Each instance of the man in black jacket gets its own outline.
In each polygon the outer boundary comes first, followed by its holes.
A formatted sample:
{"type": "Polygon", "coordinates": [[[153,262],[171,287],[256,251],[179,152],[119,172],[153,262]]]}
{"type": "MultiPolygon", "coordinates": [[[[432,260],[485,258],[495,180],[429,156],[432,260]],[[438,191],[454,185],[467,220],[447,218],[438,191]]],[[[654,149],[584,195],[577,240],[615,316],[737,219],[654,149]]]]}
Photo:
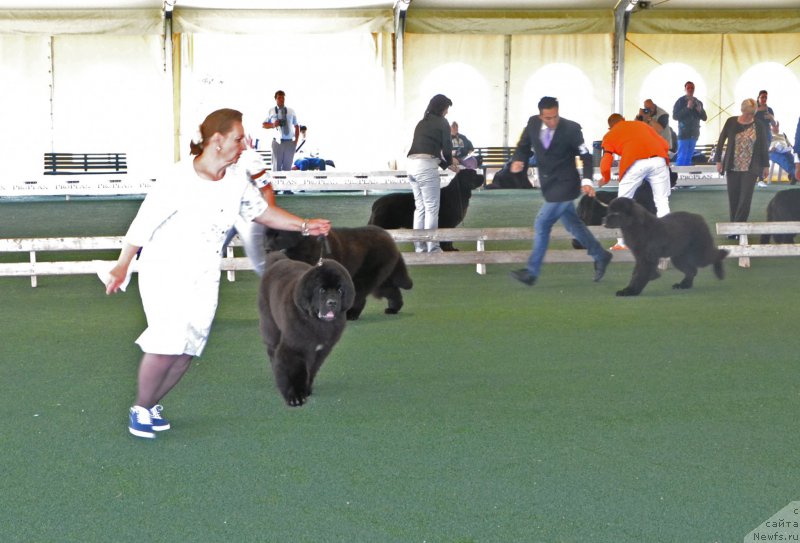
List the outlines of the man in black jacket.
{"type": "Polygon", "coordinates": [[[538,104],[539,115],[530,117],[518,143],[512,159],[511,170],[514,174],[523,170],[533,153],[537,158],[538,178],[545,201],[535,219],[533,248],[526,268],[511,272],[512,277],[529,286],[536,282],[549,242],[551,228],[559,219],[571,234],[585,247],[594,260],[594,281],[601,280],[613,255],[603,248],[577,215],[573,201],[583,192],[594,198],[592,153],[585,144],[580,125],[559,116],[559,107],[557,99],[552,97],[543,97],[538,104]],[[580,156],[583,164],[583,181],[575,166],[575,156],[580,156]]]}

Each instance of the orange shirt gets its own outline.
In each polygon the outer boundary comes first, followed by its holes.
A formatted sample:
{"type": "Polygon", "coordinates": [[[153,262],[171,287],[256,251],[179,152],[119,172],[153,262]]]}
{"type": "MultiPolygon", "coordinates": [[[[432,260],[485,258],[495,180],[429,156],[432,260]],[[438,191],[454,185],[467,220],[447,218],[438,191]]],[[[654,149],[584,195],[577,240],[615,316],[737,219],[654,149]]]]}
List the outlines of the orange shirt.
{"type": "Polygon", "coordinates": [[[620,155],[619,172],[619,179],[623,177],[628,168],[637,160],[658,157],[664,158],[669,166],[669,159],[668,155],[669,147],[667,143],[652,127],[641,121],[620,121],[606,134],[602,141],[602,147],[605,152],[601,160],[600,169],[604,182],[609,182],[611,175],[611,168],[614,154],[620,155]]]}

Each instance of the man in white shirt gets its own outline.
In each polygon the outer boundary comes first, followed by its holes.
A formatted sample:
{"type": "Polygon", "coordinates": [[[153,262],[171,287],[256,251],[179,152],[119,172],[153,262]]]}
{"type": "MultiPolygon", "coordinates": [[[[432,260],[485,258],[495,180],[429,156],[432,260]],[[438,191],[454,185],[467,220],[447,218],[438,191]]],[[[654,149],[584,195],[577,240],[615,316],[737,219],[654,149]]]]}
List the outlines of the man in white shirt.
{"type": "Polygon", "coordinates": [[[294,110],[285,106],[285,92],[279,89],[275,94],[276,106],[270,109],[268,116],[261,126],[266,129],[274,128],[276,132],[272,142],[272,171],[290,171],[297,143],[299,138],[300,126],[294,110]]]}

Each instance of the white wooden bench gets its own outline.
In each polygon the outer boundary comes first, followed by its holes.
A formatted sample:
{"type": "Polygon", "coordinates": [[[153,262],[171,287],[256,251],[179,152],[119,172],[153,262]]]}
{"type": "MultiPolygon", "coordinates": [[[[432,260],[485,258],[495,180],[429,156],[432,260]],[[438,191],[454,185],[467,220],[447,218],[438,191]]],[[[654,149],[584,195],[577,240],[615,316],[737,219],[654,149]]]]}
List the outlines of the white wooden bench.
{"type": "Polygon", "coordinates": [[[767,244],[749,245],[748,235],[775,234],[800,234],[800,222],[775,222],[745,223],[741,222],[725,223],[716,223],[716,230],[718,235],[734,235],[739,236],[739,245],[727,245],[723,247],[730,250],[730,257],[739,257],[739,267],[750,268],[750,257],[783,257],[800,256],[800,244],[767,244]]]}

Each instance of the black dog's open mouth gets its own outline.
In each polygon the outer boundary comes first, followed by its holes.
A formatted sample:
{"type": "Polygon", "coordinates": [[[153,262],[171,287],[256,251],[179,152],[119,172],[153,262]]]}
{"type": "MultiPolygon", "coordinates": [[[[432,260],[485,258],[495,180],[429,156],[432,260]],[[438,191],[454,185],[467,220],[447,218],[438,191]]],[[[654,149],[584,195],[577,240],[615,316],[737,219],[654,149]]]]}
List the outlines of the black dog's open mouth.
{"type": "Polygon", "coordinates": [[[329,312],[323,314],[322,310],[318,313],[318,317],[320,320],[327,321],[333,321],[336,317],[335,313],[331,310],[327,311],[329,312]]]}

